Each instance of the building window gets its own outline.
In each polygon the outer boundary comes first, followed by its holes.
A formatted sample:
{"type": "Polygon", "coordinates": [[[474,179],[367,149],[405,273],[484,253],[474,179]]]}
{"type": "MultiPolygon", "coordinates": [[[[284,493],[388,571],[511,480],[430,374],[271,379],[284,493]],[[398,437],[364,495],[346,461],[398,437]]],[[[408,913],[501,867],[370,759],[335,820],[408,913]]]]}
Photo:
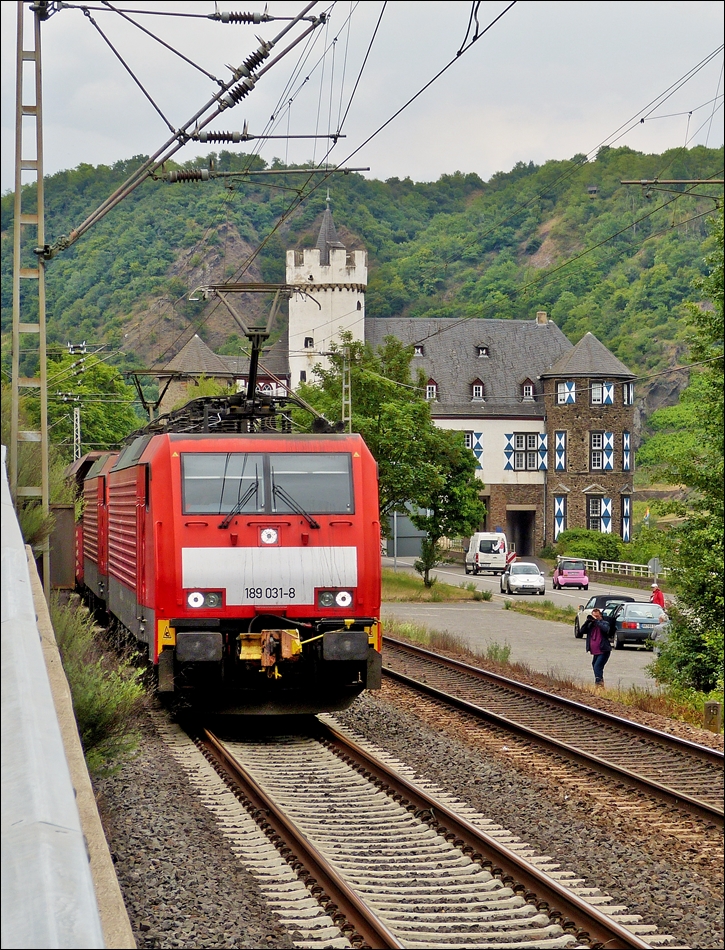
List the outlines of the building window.
{"type": "Polygon", "coordinates": [[[481,383],[473,383],[472,386],[472,400],[483,400],[484,396],[484,385],[481,383]]]}
{"type": "Polygon", "coordinates": [[[304,370],[300,371],[300,382],[306,382],[306,372],[307,371],[304,370]]]}
{"type": "Polygon", "coordinates": [[[596,382],[591,384],[591,405],[601,405],[603,401],[603,386],[601,382],[596,382]]]}
{"type": "Polygon", "coordinates": [[[424,348],[422,344],[415,344],[414,347],[414,355],[419,356],[423,356],[424,354],[424,348]]]}
{"type": "Polygon", "coordinates": [[[434,382],[429,382],[426,386],[426,399],[431,400],[437,399],[437,384],[434,382]]]}
{"type": "Polygon", "coordinates": [[[513,457],[514,465],[514,470],[520,470],[537,471],[539,468],[538,445],[539,440],[538,433],[514,433],[513,440],[514,453],[513,457]]]}
{"type": "Polygon", "coordinates": [[[305,337],[304,340],[304,348],[313,348],[314,346],[314,338],[310,337],[305,337]]]}
{"type": "Polygon", "coordinates": [[[587,526],[589,530],[601,532],[602,528],[602,497],[587,497],[587,526]]]}
{"type": "Polygon", "coordinates": [[[623,384],[623,404],[626,406],[630,406],[634,404],[634,383],[630,382],[623,384]]]}
{"type": "Polygon", "coordinates": [[[604,432],[590,432],[590,469],[593,471],[602,470],[604,467],[604,432]]]}
{"type": "Polygon", "coordinates": [[[464,434],[465,447],[470,450],[473,450],[473,431],[465,431],[464,434]]]}
{"type": "Polygon", "coordinates": [[[533,383],[529,382],[525,382],[522,387],[523,395],[523,399],[527,400],[532,400],[534,397],[534,387],[533,383]]]}
{"type": "Polygon", "coordinates": [[[478,358],[489,358],[489,347],[484,345],[477,346],[478,358]]]}
{"type": "Polygon", "coordinates": [[[557,385],[557,403],[561,405],[564,404],[573,404],[576,400],[576,385],[574,381],[558,382],[557,385]]]}

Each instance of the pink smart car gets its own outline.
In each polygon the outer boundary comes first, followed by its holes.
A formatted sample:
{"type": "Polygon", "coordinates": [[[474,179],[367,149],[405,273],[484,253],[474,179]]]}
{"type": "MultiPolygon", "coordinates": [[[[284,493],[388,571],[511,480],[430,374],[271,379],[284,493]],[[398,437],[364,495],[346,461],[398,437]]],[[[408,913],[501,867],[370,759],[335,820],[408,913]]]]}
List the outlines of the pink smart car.
{"type": "Polygon", "coordinates": [[[568,587],[576,587],[584,590],[588,590],[589,580],[586,570],[585,562],[581,559],[567,558],[559,559],[553,575],[553,589],[556,590],[568,587]]]}

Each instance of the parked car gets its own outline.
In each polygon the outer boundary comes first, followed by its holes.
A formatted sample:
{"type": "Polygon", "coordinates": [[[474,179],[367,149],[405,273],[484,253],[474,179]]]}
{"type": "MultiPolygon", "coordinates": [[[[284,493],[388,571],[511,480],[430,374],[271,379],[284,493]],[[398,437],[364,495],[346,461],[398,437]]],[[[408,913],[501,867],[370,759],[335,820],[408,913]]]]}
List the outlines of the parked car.
{"type": "Polygon", "coordinates": [[[605,594],[591,596],[585,605],[579,605],[577,615],[574,622],[574,634],[576,638],[581,638],[582,634],[581,629],[587,617],[593,609],[597,608],[601,610],[605,619],[610,619],[611,615],[617,607],[623,603],[634,602],[634,597],[630,597],[625,595],[605,594]]]}
{"type": "Polygon", "coordinates": [[[511,594],[528,592],[543,595],[545,591],[545,577],[536,564],[527,562],[515,562],[508,565],[501,577],[500,586],[501,592],[511,594]]]}
{"type": "Polygon", "coordinates": [[[667,625],[667,615],[659,605],[649,603],[634,602],[623,604],[616,608],[610,621],[610,638],[615,649],[622,649],[625,643],[644,645],[651,650],[653,642],[657,636],[661,636],[667,625]]]}
{"type": "Polygon", "coordinates": [[[571,558],[561,558],[557,563],[553,576],[553,589],[556,590],[566,587],[577,587],[580,589],[588,590],[589,580],[586,569],[584,560],[571,558]]]}

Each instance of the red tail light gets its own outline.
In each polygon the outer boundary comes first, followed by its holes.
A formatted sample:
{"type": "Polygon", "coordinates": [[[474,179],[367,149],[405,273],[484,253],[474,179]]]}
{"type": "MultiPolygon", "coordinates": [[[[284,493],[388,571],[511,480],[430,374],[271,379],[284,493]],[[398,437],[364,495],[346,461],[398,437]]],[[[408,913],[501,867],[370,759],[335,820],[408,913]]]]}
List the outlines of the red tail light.
{"type": "Polygon", "coordinates": [[[622,624],[622,628],[625,629],[636,629],[638,628],[638,624],[634,622],[623,622],[622,624]]]}

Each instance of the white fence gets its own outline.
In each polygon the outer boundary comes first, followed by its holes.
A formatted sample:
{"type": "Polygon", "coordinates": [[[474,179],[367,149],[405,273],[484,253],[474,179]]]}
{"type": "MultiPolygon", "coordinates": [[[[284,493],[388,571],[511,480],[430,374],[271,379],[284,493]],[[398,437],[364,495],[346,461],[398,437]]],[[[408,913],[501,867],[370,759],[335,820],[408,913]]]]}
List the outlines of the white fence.
{"type": "Polygon", "coordinates": [[[638,577],[666,576],[671,572],[666,568],[661,568],[656,575],[647,565],[625,562],[601,561],[598,568],[593,569],[605,573],[615,574],[638,577]]]}

